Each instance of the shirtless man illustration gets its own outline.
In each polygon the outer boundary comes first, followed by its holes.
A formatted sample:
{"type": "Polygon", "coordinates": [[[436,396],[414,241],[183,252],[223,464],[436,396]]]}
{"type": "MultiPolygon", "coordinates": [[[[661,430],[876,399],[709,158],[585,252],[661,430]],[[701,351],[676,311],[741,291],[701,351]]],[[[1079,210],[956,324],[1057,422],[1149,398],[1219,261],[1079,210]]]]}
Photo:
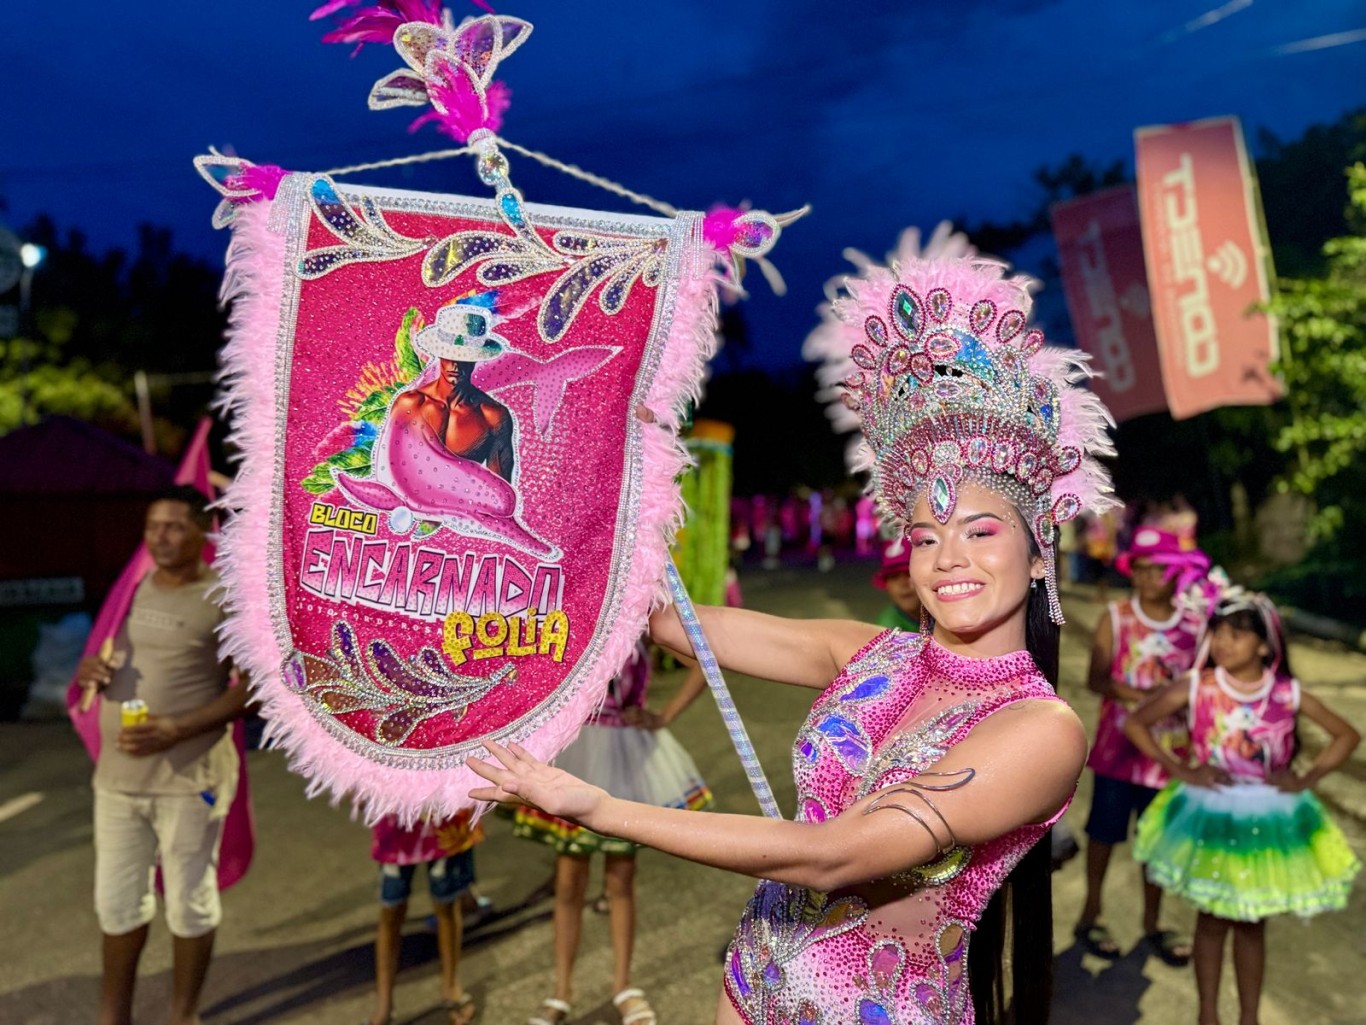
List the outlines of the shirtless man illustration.
{"type": "Polygon", "coordinates": [[[512,482],[515,459],[512,416],[506,407],[478,388],[470,379],[476,363],[454,361],[442,358],[435,378],[426,384],[401,393],[394,400],[390,413],[392,430],[410,430],[412,421],[419,420],[428,425],[450,454],[483,464],[506,481],[512,482]]]}
{"type": "Polygon", "coordinates": [[[387,513],[390,529],[405,534],[420,520],[439,524],[457,532],[505,541],[541,558],[559,559],[560,551],[530,531],[520,520],[518,493],[515,487],[515,421],[510,411],[473,382],[475,366],[505,355],[506,342],[491,331],[498,315],[478,303],[457,302],[439,309],[435,322],[418,333],[413,345],[433,359],[411,387],[397,395],[372,450],[372,473],[363,479],[338,470],[333,474],[338,488],[348,499],[364,507],[387,513]]]}

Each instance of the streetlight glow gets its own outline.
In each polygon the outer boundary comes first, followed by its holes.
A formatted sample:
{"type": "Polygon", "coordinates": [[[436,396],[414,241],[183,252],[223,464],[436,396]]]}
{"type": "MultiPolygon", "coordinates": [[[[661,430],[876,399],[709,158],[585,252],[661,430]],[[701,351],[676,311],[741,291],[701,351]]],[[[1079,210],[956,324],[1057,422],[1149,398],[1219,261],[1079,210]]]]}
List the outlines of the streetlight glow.
{"type": "Polygon", "coordinates": [[[32,270],[42,263],[46,255],[45,247],[31,243],[24,243],[20,248],[20,260],[26,269],[32,270]]]}

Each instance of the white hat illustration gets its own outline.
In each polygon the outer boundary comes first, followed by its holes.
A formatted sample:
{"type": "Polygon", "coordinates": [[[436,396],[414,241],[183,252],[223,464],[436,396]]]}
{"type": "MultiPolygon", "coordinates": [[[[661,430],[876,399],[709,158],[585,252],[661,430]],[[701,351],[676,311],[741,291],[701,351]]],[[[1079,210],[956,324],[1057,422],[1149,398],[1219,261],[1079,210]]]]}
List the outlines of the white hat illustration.
{"type": "Polygon", "coordinates": [[[415,346],[431,356],[455,362],[480,362],[502,356],[507,341],[492,331],[500,317],[484,305],[467,302],[457,302],[443,307],[438,311],[434,322],[420,331],[414,339],[415,346]]]}

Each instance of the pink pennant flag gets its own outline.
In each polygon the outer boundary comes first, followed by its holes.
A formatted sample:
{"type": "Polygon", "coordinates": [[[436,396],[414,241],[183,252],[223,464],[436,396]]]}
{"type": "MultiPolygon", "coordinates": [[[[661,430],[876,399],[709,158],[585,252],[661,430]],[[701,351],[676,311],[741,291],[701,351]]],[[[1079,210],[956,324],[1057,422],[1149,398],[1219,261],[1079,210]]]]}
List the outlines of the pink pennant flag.
{"type": "MultiPolygon", "coordinates": [[[[663,217],[529,204],[512,184],[496,127],[507,99],[493,75],[500,62],[526,41],[530,23],[493,14],[450,25],[420,12],[398,31],[387,13],[349,12],[328,39],[350,43],[391,42],[404,65],[374,83],[371,108],[430,107],[441,129],[468,143],[488,197],[424,194],[350,184],[322,171],[284,173],[216,152],[195,159],[197,170],[222,197],[212,223],[233,228],[223,294],[233,310],[224,360],[226,401],[243,461],[224,502],[234,512],[224,532],[218,566],[233,610],[225,627],[226,649],[251,675],[270,739],[318,792],[353,800],[370,820],[445,818],[471,807],[468,791],[481,781],[465,764],[491,741],[516,742],[548,760],[573,739],[640,638],[651,608],[665,599],[670,542],[683,517],[677,481],[689,461],[677,431],[714,347],[718,288],[738,286],[742,259],[782,284],[766,258],[784,227],[802,215],[733,208],[689,213],[610,185],[663,217]]],[[[341,14],[351,3],[327,3],[314,16],[341,14]]]]}

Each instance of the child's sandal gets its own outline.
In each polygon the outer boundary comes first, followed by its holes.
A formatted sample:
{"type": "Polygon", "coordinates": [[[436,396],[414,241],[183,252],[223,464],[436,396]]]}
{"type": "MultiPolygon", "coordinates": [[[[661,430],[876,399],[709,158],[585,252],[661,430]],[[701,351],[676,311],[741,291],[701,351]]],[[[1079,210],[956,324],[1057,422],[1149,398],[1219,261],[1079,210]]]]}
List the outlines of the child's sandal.
{"type": "Polygon", "coordinates": [[[642,989],[632,987],[621,991],[612,998],[612,1002],[620,1015],[622,1025],[657,1025],[657,1015],[646,999],[642,989]],[[628,1011],[625,1006],[633,1002],[637,1005],[633,1009],[628,1011]]]}
{"type": "Polygon", "coordinates": [[[465,992],[455,999],[443,1001],[442,1008],[447,1012],[449,1020],[453,1025],[468,1025],[474,1020],[477,1010],[472,993],[465,992]]]}
{"type": "Polygon", "coordinates": [[[1108,960],[1117,960],[1122,953],[1105,925],[1095,922],[1074,927],[1074,936],[1090,954],[1108,960]]]}
{"type": "Polygon", "coordinates": [[[1190,941],[1181,939],[1175,931],[1162,929],[1149,934],[1145,938],[1158,958],[1171,967],[1183,967],[1190,963],[1192,953],[1190,941]]]}
{"type": "Polygon", "coordinates": [[[572,1012],[571,1004],[553,997],[544,999],[537,1014],[528,1020],[527,1025],[564,1025],[569,1019],[572,1012]]]}

